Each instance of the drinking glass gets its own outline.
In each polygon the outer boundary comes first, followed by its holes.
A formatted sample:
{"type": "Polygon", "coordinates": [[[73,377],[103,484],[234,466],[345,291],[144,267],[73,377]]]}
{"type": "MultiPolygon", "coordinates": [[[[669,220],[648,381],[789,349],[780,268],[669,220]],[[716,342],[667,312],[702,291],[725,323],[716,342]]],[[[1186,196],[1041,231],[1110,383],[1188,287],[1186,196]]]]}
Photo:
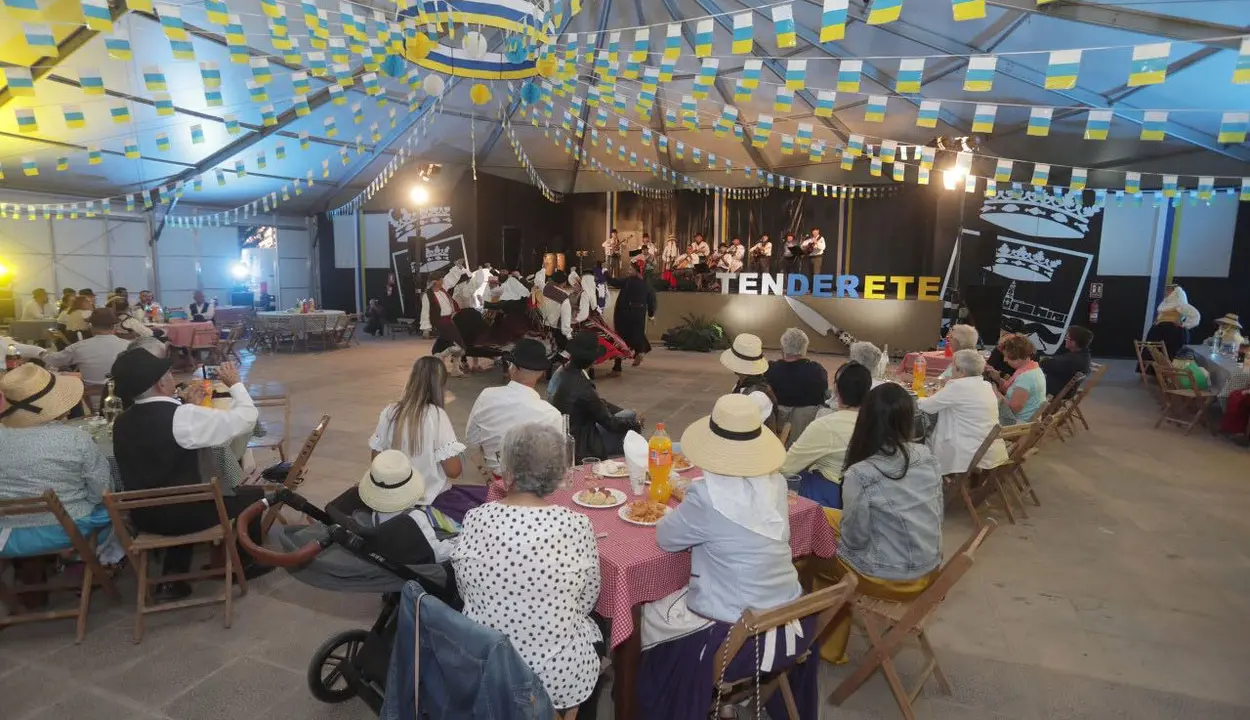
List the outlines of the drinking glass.
{"type": "Polygon", "coordinates": [[[596,471],[602,460],[597,457],[583,457],[581,460],[584,468],[584,472],[581,477],[585,487],[595,487],[600,485],[600,479],[596,471]]]}

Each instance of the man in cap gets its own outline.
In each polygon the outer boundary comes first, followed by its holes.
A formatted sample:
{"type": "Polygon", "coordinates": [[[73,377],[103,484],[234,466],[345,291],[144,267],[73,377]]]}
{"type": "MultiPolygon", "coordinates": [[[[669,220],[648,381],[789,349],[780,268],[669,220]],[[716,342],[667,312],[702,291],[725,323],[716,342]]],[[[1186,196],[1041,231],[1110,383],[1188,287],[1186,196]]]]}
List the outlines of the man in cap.
{"type": "Polygon", "coordinates": [[[89,386],[99,386],[105,383],[115,360],[128,347],[128,341],[115,335],[118,319],[113,309],[107,308],[92,309],[88,322],[93,336],[74,343],[60,351],[46,356],[45,361],[50,367],[57,368],[76,366],[82,377],[83,382],[89,386]]]}
{"type": "Polygon", "coordinates": [[[567,347],[571,362],[562,372],[562,380],[550,399],[556,410],[570,417],[570,433],[574,436],[577,456],[611,457],[623,454],[623,440],[629,430],[641,431],[642,423],[636,412],[623,409],[605,401],[599,394],[588,372],[602,353],[598,335],[591,331],[583,331],[572,337],[567,347]]]}
{"type": "Polygon", "coordinates": [[[486,467],[494,475],[499,476],[499,458],[504,436],[512,427],[530,422],[542,422],[562,429],[562,417],[557,409],[542,399],[534,387],[551,366],[543,343],[530,338],[524,338],[517,342],[511,354],[505,357],[510,381],[506,386],[486,388],[479,394],[470,412],[466,429],[466,443],[470,448],[480,447],[486,467]]]}
{"type": "MultiPolygon", "coordinates": [[[[191,384],[183,403],[174,396],[175,382],[170,372],[171,359],[157,357],[141,347],[120,353],[111,369],[116,393],[128,407],[115,421],[113,434],[114,452],[123,485],[128,491],[198,484],[211,479],[201,471],[200,450],[227,443],[239,435],[252,431],[259,414],[233,363],[224,363],[218,370],[219,381],[228,387],[233,404],[226,410],[200,407],[204,392],[202,384],[191,384]]],[[[132,511],[131,518],[138,530],[161,535],[180,535],[205,530],[219,523],[214,504],[207,502],[132,511]]],[[[263,489],[239,487],[224,499],[227,513],[232,519],[263,495],[263,489]]],[[[192,548],[186,546],[166,549],[162,574],[186,573],[191,566],[192,548]]],[[[188,582],[161,583],[154,595],[160,600],[177,600],[192,593],[188,582]]],[[[271,569],[245,560],[245,575],[255,577],[271,569]]],[[[262,540],[259,520],[246,530],[259,545],[262,540]]]]}

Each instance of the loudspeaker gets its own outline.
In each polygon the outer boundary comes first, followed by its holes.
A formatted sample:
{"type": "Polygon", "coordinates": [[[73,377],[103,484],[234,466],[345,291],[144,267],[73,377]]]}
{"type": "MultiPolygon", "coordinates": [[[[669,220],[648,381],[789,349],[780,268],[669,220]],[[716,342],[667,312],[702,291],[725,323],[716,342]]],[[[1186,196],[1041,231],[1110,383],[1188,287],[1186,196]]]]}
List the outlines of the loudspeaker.
{"type": "Polygon", "coordinates": [[[982,343],[986,345],[994,345],[998,340],[1001,318],[1003,296],[1005,291],[1004,286],[990,285],[968,285],[963,291],[964,306],[968,309],[971,323],[976,327],[982,343]]]}

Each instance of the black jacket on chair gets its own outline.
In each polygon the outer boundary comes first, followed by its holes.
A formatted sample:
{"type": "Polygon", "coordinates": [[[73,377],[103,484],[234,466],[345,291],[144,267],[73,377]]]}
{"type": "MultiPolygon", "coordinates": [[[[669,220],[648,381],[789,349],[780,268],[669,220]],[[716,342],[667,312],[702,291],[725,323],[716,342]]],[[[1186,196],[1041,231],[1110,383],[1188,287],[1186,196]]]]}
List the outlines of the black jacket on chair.
{"type": "Polygon", "coordinates": [[[575,440],[577,457],[604,457],[605,445],[597,427],[602,426],[606,431],[623,435],[630,430],[640,430],[642,426],[635,420],[624,420],[614,415],[622,409],[600,398],[595,385],[582,371],[569,367],[550,402],[559,410],[570,417],[570,432],[575,440]]]}

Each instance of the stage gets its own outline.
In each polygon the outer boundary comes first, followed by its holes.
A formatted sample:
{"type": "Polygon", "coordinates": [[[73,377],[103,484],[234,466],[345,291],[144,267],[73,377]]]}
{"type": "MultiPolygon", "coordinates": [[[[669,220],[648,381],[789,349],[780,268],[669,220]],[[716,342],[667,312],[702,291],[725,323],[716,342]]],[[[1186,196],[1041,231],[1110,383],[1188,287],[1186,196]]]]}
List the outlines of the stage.
{"type": "MultiPolygon", "coordinates": [[[[758,335],[767,349],[779,349],[780,334],[790,327],[797,327],[809,334],[811,352],[846,354],[848,349],[828,326],[846,331],[857,340],[869,341],[879,347],[901,352],[924,349],[935,346],[939,336],[942,308],[941,302],[913,299],[876,299],[800,296],[725,294],[710,292],[658,292],[655,321],[648,324],[648,338],[658,347],[664,331],[681,324],[685,315],[703,316],[721,324],[729,338],[741,333],[758,335]]],[[[605,316],[611,322],[617,292],[611,290],[605,316]]]]}

